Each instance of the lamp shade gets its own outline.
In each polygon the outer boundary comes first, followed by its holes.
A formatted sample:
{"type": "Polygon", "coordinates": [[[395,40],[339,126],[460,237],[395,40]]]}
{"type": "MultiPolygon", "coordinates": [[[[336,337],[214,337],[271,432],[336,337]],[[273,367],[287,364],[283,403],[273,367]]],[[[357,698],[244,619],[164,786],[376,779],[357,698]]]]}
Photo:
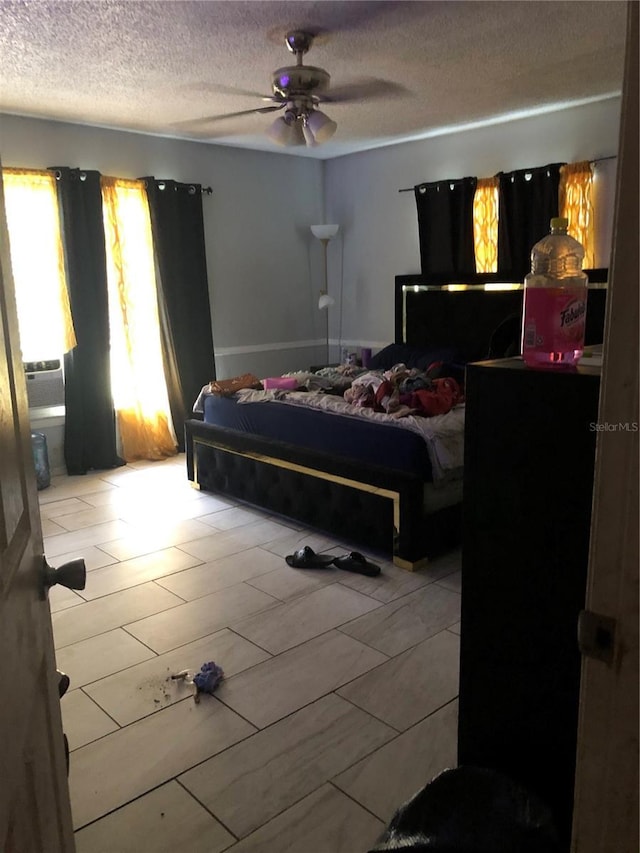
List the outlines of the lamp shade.
{"type": "Polygon", "coordinates": [[[266,130],[265,133],[274,143],[283,146],[287,145],[287,141],[291,133],[291,128],[285,121],[283,117],[277,117],[274,121],[266,130]]]}
{"type": "Polygon", "coordinates": [[[281,146],[291,146],[305,144],[305,140],[297,121],[287,121],[284,116],[280,116],[266,129],[265,134],[275,143],[281,146]]]}
{"type": "Polygon", "coordinates": [[[331,240],[338,232],[339,228],[339,224],[321,224],[319,225],[311,225],[310,228],[315,237],[320,240],[331,240]]]}
{"type": "Polygon", "coordinates": [[[331,306],[335,304],[335,300],[328,294],[324,292],[321,292],[318,301],[318,309],[322,310],[327,309],[331,306]]]}
{"type": "Polygon", "coordinates": [[[317,143],[321,144],[329,140],[335,134],[338,124],[321,111],[316,109],[311,112],[307,119],[307,126],[311,131],[317,143]]]}
{"type": "Polygon", "coordinates": [[[307,147],[316,147],[318,143],[316,141],[307,123],[305,122],[302,127],[303,134],[307,147]]]}

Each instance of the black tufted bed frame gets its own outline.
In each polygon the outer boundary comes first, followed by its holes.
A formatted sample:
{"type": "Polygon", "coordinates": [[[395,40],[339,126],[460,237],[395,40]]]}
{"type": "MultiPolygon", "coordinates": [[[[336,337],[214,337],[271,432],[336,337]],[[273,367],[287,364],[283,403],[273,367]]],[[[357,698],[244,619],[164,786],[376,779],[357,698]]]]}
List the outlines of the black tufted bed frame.
{"type": "MultiPolygon", "coordinates": [[[[412,571],[440,552],[460,543],[461,501],[428,512],[424,508],[425,483],[422,476],[375,465],[355,462],[342,456],[312,450],[258,435],[244,433],[192,419],[185,424],[188,477],[195,487],[237,499],[326,532],[341,541],[389,555],[397,565],[412,571]]],[[[395,342],[414,345],[456,346],[466,362],[487,357],[492,333],[506,318],[518,318],[522,309],[522,289],[492,289],[492,275],[478,276],[464,288],[453,289],[443,280],[409,276],[395,277],[395,342]]]]}

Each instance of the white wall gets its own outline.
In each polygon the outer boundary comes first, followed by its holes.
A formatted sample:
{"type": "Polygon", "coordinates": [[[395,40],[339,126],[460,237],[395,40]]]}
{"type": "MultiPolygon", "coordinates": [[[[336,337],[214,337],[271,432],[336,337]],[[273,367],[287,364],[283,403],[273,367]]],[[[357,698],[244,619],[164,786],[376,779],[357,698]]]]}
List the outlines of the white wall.
{"type": "Polygon", "coordinates": [[[3,115],[0,119],[0,150],[3,166],[41,167],[66,166],[94,169],[108,175],[133,178],[148,175],[211,186],[214,194],[203,197],[204,221],[216,361],[219,379],[250,371],[265,377],[324,360],[325,325],[316,307],[323,272],[320,246],[310,233],[309,224],[323,221],[322,162],[275,153],[250,151],[61,123],[3,115]]]}
{"type": "MultiPolygon", "coordinates": [[[[339,299],[342,286],[342,341],[351,345],[361,344],[377,347],[394,340],[394,277],[399,274],[420,273],[420,263],[416,208],[413,193],[398,193],[399,188],[412,187],[422,182],[469,176],[486,177],[500,172],[558,162],[572,162],[617,154],[620,110],[620,98],[609,100],[544,115],[341,157],[326,162],[324,183],[328,221],[339,223],[342,229],[334,247],[330,244],[330,291],[339,299]]],[[[597,171],[600,179],[601,220],[595,224],[600,233],[598,266],[609,266],[615,164],[613,160],[597,171]]],[[[340,313],[338,308],[330,313],[331,337],[339,337],[340,313]]]]}

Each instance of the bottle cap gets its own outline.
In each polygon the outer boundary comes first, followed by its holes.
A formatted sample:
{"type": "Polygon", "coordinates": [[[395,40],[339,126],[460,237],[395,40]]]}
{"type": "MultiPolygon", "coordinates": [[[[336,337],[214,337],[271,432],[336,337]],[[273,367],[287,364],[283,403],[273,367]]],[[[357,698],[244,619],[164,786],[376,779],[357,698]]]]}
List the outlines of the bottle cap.
{"type": "Polygon", "coordinates": [[[568,218],[564,217],[555,217],[551,219],[550,224],[551,229],[567,229],[569,222],[568,218]]]}

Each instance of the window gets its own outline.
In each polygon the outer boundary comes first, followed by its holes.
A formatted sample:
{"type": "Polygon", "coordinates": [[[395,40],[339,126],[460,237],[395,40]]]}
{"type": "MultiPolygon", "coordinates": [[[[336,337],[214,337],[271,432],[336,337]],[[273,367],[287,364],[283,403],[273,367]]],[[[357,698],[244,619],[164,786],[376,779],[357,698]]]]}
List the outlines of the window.
{"type": "Polygon", "coordinates": [[[162,358],[157,299],[154,253],[149,208],[144,182],[102,176],[101,180],[107,261],[112,389],[124,459],[128,461],[139,458],[161,458],[175,453],[176,442],[172,424],[162,358]]]}
{"type": "Polygon", "coordinates": [[[560,170],[559,199],[559,215],[565,217],[569,220],[568,233],[582,244],[585,250],[585,255],[583,267],[589,269],[595,267],[594,213],[592,200],[593,170],[590,162],[584,161],[563,166],[560,170]]]}
{"type": "MultiPolygon", "coordinates": [[[[155,265],[149,208],[144,182],[101,177],[108,287],[112,394],[117,417],[123,456],[129,461],[141,458],[158,459],[176,453],[176,442],[171,418],[162,357],[156,288],[155,265]]],[[[57,183],[54,172],[36,170],[4,169],[3,174],[11,259],[15,284],[22,355],[25,362],[41,362],[58,358],[76,345],[65,272],[65,258],[58,208],[57,183]]]]}
{"type": "Polygon", "coordinates": [[[55,175],[51,172],[31,170],[3,169],[3,178],[6,213],[23,361],[40,361],[57,358],[74,347],[76,342],[70,310],[65,271],[63,246],[61,240],[55,175]]]}
{"type": "Polygon", "coordinates": [[[498,258],[497,252],[498,240],[498,219],[499,215],[498,194],[499,181],[497,177],[478,179],[473,204],[474,249],[475,249],[476,273],[486,273],[497,272],[498,258]]]}

